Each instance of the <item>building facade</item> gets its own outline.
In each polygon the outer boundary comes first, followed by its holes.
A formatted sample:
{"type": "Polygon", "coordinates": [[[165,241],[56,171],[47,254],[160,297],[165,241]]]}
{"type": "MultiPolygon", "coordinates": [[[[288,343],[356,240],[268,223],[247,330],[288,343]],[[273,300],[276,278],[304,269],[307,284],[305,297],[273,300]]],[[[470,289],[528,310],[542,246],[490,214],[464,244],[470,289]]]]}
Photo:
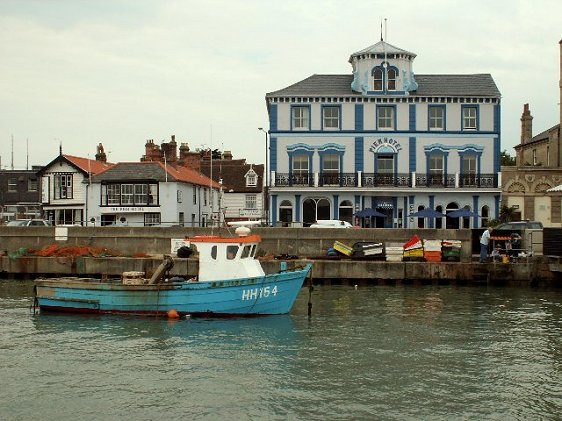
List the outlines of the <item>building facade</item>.
{"type": "Polygon", "coordinates": [[[500,155],[501,148],[500,107],[500,94],[490,74],[450,75],[414,75],[413,64],[416,55],[381,41],[351,55],[349,59],[353,71],[348,75],[314,75],[283,89],[266,94],[266,100],[269,117],[269,160],[271,172],[269,190],[270,221],[275,225],[288,224],[307,226],[319,219],[340,219],[356,224],[368,224],[375,227],[477,227],[498,216],[501,190],[500,155]],[[443,213],[463,208],[477,212],[482,218],[413,219],[409,214],[426,208],[432,208],[443,213]],[[371,207],[384,215],[367,221],[355,220],[354,213],[371,207]]]}
{"type": "Polygon", "coordinates": [[[40,178],[37,174],[41,167],[35,166],[30,170],[0,170],[0,224],[16,219],[32,219],[41,217],[41,187],[40,178]]]}
{"type": "Polygon", "coordinates": [[[41,200],[45,219],[49,220],[53,225],[85,225],[87,221],[88,197],[88,189],[93,176],[109,168],[114,164],[106,163],[106,157],[101,143],[98,147],[95,160],[63,154],[61,148],[58,157],[48,164],[38,173],[42,179],[41,200]]]}
{"type": "Polygon", "coordinates": [[[106,170],[92,177],[88,190],[88,208],[86,217],[90,224],[105,226],[109,225],[126,226],[207,226],[222,224],[222,216],[220,212],[220,185],[198,172],[184,167],[158,162],[142,162],[118,163],[106,170]]]}
{"type": "MultiPolygon", "coordinates": [[[[514,219],[525,219],[541,221],[545,227],[562,227],[562,136],[561,132],[562,122],[562,108],[560,108],[560,115],[559,122],[553,126],[533,136],[533,118],[529,104],[524,104],[521,120],[521,134],[520,143],[514,148],[516,152],[516,167],[502,167],[503,183],[502,202],[506,205],[515,209],[514,219]]],[[[559,44],[560,69],[559,88],[560,101],[562,102],[562,40],[559,44]]]]}

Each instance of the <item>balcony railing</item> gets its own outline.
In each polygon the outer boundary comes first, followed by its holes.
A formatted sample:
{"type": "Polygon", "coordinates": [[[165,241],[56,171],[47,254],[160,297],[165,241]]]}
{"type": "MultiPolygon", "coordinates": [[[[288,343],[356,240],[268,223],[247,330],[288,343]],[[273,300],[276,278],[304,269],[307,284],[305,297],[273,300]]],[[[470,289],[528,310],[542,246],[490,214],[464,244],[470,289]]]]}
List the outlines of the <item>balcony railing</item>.
{"type": "Polygon", "coordinates": [[[357,173],[345,173],[339,174],[323,173],[319,175],[319,186],[329,186],[352,187],[357,187],[357,173]]]}
{"type": "Polygon", "coordinates": [[[410,174],[385,174],[363,173],[361,178],[362,182],[362,186],[367,187],[387,186],[406,187],[411,187],[411,181],[410,174]]]}
{"type": "Polygon", "coordinates": [[[275,173],[275,186],[283,187],[294,186],[307,186],[311,187],[314,186],[314,179],[313,174],[307,174],[301,175],[286,173],[275,173]]]}
{"type": "Polygon", "coordinates": [[[445,188],[449,189],[458,188],[498,188],[501,183],[501,174],[462,174],[458,173],[448,174],[419,174],[414,172],[410,173],[388,174],[364,173],[360,172],[354,173],[319,173],[299,174],[281,173],[271,172],[272,187],[353,187],[366,188],[373,187],[390,188],[394,187],[401,188],[445,188]]]}

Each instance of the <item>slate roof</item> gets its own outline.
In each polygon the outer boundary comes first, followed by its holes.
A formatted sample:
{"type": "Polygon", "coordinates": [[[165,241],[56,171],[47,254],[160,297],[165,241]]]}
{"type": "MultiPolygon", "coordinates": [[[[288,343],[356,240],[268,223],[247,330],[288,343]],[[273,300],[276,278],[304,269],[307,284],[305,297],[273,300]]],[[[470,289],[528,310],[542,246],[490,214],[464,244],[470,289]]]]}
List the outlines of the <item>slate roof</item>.
{"type": "Polygon", "coordinates": [[[556,124],[556,125],[532,137],[530,141],[523,144],[519,144],[513,147],[516,149],[516,150],[532,144],[534,143],[538,143],[540,142],[549,140],[550,136],[550,133],[554,130],[559,130],[560,124],[556,124]]]}
{"type": "MultiPolygon", "coordinates": [[[[464,74],[459,75],[415,75],[415,79],[418,84],[417,91],[410,92],[410,96],[454,96],[467,97],[474,96],[499,98],[501,95],[491,75],[487,74],[464,74]]],[[[266,94],[267,98],[293,96],[353,96],[362,97],[361,93],[352,91],[351,86],[353,75],[313,75],[301,81],[282,89],[266,94]]]]}
{"type": "MultiPolygon", "coordinates": [[[[213,171],[212,178],[216,181],[222,178],[224,187],[227,193],[231,190],[237,193],[258,193],[262,191],[264,168],[264,164],[246,164],[245,158],[237,160],[213,160],[213,171]],[[257,186],[246,186],[246,180],[245,176],[251,168],[257,175],[257,186]]],[[[202,172],[209,177],[210,169],[208,163],[202,163],[202,172]]]]}
{"type": "Polygon", "coordinates": [[[360,51],[359,51],[352,54],[351,57],[357,56],[365,54],[384,54],[385,52],[388,54],[406,54],[416,58],[416,54],[407,51],[394,46],[384,41],[380,41],[360,51]]]}
{"type": "Polygon", "coordinates": [[[168,175],[167,181],[176,181],[209,187],[212,183],[213,188],[220,188],[219,184],[211,181],[208,177],[198,172],[188,168],[180,166],[175,167],[171,165],[166,166],[160,162],[130,162],[126,163],[118,163],[109,169],[93,177],[93,181],[97,182],[108,181],[118,182],[127,181],[142,180],[160,182],[166,181],[166,171],[168,175]]]}

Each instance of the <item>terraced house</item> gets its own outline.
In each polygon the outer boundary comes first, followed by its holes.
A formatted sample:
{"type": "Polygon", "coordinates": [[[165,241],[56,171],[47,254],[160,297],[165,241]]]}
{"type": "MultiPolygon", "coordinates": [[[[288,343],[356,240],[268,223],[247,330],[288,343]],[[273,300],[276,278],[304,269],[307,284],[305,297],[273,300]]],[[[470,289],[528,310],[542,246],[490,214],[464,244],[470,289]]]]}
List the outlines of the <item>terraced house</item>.
{"type": "Polygon", "coordinates": [[[371,227],[479,227],[498,215],[501,191],[500,156],[501,147],[500,108],[500,93],[490,74],[442,74],[414,75],[413,62],[417,55],[382,41],[353,54],[348,58],[353,71],[345,75],[328,75],[316,74],[285,88],[265,94],[269,118],[269,157],[270,169],[269,198],[270,220],[277,225],[309,225],[318,219],[339,219],[358,224],[353,215],[362,209],[373,208],[386,216],[371,219],[371,227]],[[410,214],[425,208],[432,208],[443,213],[463,208],[476,212],[482,217],[424,219],[410,218],[410,214]]]}

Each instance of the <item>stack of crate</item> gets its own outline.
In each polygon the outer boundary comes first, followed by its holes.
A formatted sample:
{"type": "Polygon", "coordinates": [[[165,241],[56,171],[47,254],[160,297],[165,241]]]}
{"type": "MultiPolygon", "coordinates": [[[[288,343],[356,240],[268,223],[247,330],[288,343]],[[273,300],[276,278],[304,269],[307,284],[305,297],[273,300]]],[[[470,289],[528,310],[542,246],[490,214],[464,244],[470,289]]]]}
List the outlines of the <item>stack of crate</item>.
{"type": "Polygon", "coordinates": [[[386,261],[393,262],[401,262],[403,259],[403,244],[399,243],[385,243],[385,249],[386,261]]]}
{"type": "Polygon", "coordinates": [[[422,240],[415,234],[410,240],[403,245],[403,261],[423,261],[423,255],[424,257],[423,250],[424,250],[422,240]]]}
{"type": "Polygon", "coordinates": [[[428,262],[441,262],[442,258],[442,251],[441,240],[424,240],[423,244],[424,246],[424,259],[428,262]]]}
{"type": "Polygon", "coordinates": [[[461,244],[462,244],[460,240],[442,240],[442,261],[454,261],[459,262],[461,253],[461,244]]]}

